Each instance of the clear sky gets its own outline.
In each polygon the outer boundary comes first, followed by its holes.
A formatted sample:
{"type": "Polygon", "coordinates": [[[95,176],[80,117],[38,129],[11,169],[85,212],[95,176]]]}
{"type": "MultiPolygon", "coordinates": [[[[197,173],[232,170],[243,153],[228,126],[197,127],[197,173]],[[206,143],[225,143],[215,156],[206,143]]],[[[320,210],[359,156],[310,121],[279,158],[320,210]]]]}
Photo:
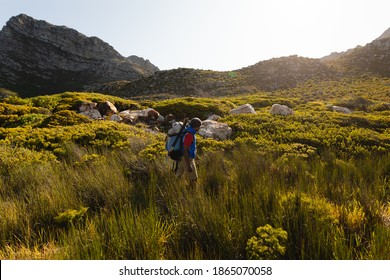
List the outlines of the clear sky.
{"type": "Polygon", "coordinates": [[[345,51],[358,45],[364,45],[374,40],[390,27],[390,0],[384,0],[208,0],[0,0],[0,27],[4,26],[10,17],[23,13],[38,19],[57,25],[64,25],[74,29],[88,36],[96,36],[108,43],[124,56],[136,55],[148,59],[162,70],[184,67],[189,68],[219,70],[225,71],[238,69],[275,57],[296,55],[313,58],[320,58],[333,52],[345,51]]]}

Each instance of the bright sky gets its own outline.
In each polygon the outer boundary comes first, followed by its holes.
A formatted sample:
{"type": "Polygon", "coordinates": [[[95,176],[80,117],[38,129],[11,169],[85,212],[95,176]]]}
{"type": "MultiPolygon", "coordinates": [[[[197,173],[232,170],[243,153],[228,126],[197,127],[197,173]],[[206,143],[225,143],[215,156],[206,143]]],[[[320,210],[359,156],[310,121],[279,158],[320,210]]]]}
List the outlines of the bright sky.
{"type": "Polygon", "coordinates": [[[390,0],[223,0],[0,0],[0,27],[4,25],[10,17],[23,13],[38,19],[57,25],[64,25],[74,29],[88,36],[96,36],[108,43],[124,56],[136,55],[148,59],[162,70],[173,69],[180,67],[228,71],[238,69],[275,57],[296,55],[313,58],[320,58],[335,51],[339,52],[369,43],[378,37],[390,27],[390,0]]]}

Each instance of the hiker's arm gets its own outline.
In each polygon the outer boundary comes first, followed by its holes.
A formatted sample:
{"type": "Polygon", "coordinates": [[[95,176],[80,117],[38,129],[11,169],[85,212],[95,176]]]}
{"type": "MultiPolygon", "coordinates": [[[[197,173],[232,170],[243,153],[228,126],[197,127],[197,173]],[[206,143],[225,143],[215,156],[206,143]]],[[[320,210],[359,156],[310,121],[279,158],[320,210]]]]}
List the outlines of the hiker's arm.
{"type": "Polygon", "coordinates": [[[189,148],[190,147],[184,146],[184,150],[183,155],[187,168],[188,172],[192,172],[192,168],[190,164],[189,153],[189,148]]]}

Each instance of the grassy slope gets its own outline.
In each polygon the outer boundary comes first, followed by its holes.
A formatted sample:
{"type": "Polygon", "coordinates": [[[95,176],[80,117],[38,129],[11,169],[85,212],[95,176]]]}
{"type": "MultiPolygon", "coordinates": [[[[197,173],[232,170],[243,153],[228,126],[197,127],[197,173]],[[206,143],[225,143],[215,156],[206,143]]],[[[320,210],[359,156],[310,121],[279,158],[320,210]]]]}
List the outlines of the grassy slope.
{"type": "Polygon", "coordinates": [[[7,259],[243,259],[250,257],[246,248],[248,239],[256,234],[256,228],[267,224],[285,230],[288,235],[284,256],[275,254],[275,258],[296,259],[390,259],[390,250],[388,246],[390,213],[389,199],[390,141],[390,80],[364,77],[357,79],[345,79],[340,82],[309,82],[296,88],[272,93],[264,92],[230,97],[208,98],[186,98],[158,101],[133,101],[97,94],[69,93],[24,99],[12,96],[0,102],[0,209],[0,258],[7,259]],[[105,121],[93,122],[73,112],[82,100],[100,101],[112,100],[119,109],[154,107],[162,114],[173,113],[180,117],[204,117],[217,112],[233,129],[232,139],[222,142],[199,138],[199,183],[197,189],[191,189],[182,181],[177,181],[171,174],[171,162],[165,157],[163,133],[150,133],[144,125],[132,126],[105,121]],[[273,103],[287,104],[294,109],[295,115],[288,117],[271,116],[268,111],[273,103]],[[245,103],[251,103],[257,111],[256,115],[230,116],[229,109],[245,103]],[[352,115],[344,115],[326,110],[326,104],[349,106],[355,111],[352,115]]]}

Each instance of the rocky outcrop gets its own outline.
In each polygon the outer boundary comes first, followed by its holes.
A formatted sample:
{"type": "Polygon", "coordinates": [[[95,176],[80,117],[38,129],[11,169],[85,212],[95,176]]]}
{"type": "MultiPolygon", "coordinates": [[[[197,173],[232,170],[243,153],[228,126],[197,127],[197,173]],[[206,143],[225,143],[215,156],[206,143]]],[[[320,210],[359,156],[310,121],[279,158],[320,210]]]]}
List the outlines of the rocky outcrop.
{"type": "Polygon", "coordinates": [[[117,108],[109,101],[101,102],[99,103],[87,101],[83,101],[79,108],[80,115],[81,114],[82,114],[94,120],[102,119],[108,117],[112,120],[118,121],[119,119],[120,118],[114,116],[117,112],[117,108]]]}
{"type": "Polygon", "coordinates": [[[97,107],[98,104],[96,102],[84,101],[79,108],[79,110],[80,114],[81,114],[88,117],[93,120],[98,120],[103,118],[97,107]]]}
{"type": "Polygon", "coordinates": [[[118,114],[123,120],[123,122],[130,124],[134,124],[138,122],[143,122],[148,124],[152,124],[163,123],[164,121],[164,117],[160,115],[157,111],[151,108],[146,108],[148,109],[140,110],[127,110],[123,111],[118,114]]]}
{"type": "Polygon", "coordinates": [[[212,138],[216,140],[224,140],[229,139],[232,133],[232,128],[230,128],[227,124],[211,120],[204,120],[198,132],[199,134],[200,135],[206,138],[212,138]]]}
{"type": "Polygon", "coordinates": [[[294,111],[292,109],[285,105],[275,104],[274,103],[271,107],[270,112],[271,115],[279,115],[284,116],[293,115],[294,113],[294,111]]]}
{"type": "Polygon", "coordinates": [[[245,104],[231,110],[230,113],[231,114],[235,115],[238,114],[256,114],[256,112],[254,108],[251,104],[245,104]]]}
{"type": "Polygon", "coordinates": [[[138,65],[147,71],[151,73],[153,73],[159,71],[159,68],[154,65],[147,59],[145,60],[144,58],[136,56],[137,55],[133,55],[129,57],[127,57],[127,60],[131,61],[131,62],[136,64],[138,65]]]}
{"type": "Polygon", "coordinates": [[[0,32],[0,86],[16,91],[22,96],[30,96],[68,91],[80,91],[97,84],[121,80],[134,80],[154,73],[156,69],[146,62],[147,67],[122,56],[111,46],[97,37],[88,37],[74,30],[64,26],[56,26],[41,20],[36,20],[26,15],[22,14],[10,19],[0,32]]]}
{"type": "Polygon", "coordinates": [[[339,106],[327,105],[327,109],[334,112],[337,112],[345,114],[351,114],[352,112],[351,110],[345,107],[339,106]]]}
{"type": "Polygon", "coordinates": [[[106,102],[99,103],[97,106],[97,108],[102,115],[105,116],[110,116],[117,113],[117,108],[109,101],[104,101],[106,102]]]}

